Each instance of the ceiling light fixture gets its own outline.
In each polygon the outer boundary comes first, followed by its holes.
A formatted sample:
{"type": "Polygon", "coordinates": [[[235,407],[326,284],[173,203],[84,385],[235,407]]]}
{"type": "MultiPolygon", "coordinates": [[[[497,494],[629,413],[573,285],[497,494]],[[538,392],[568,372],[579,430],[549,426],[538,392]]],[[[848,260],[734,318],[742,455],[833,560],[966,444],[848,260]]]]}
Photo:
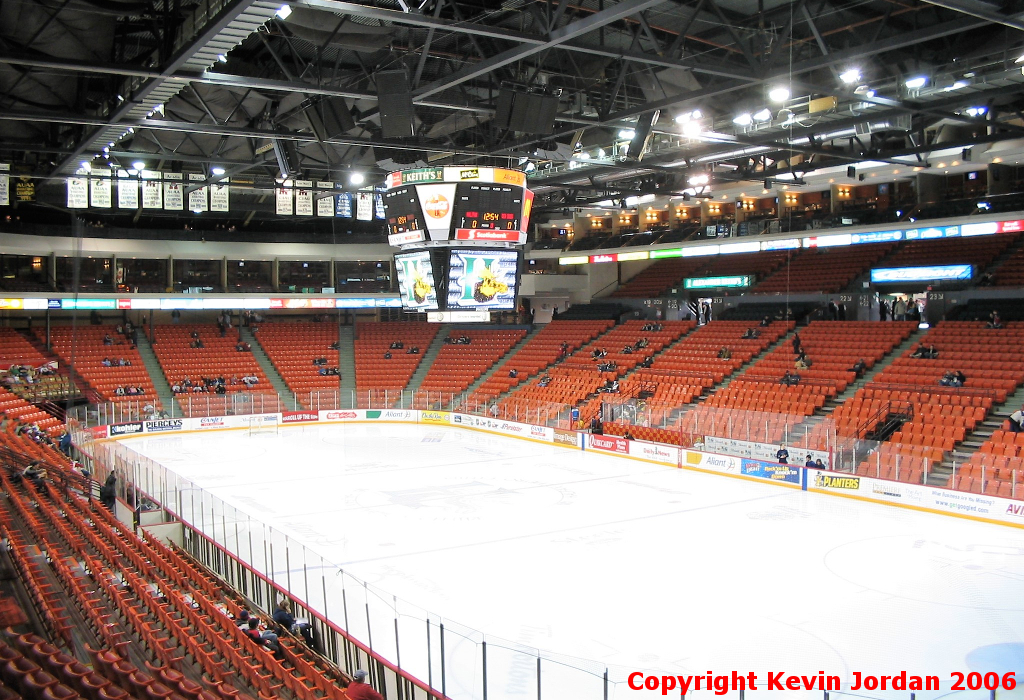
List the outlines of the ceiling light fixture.
{"type": "Polygon", "coordinates": [[[631,140],[635,137],[635,130],[631,129],[623,129],[618,132],[618,136],[620,139],[631,140]]]}
{"type": "Polygon", "coordinates": [[[752,122],[752,116],[748,113],[743,113],[733,118],[733,123],[740,126],[749,126],[752,122]]]}
{"type": "Polygon", "coordinates": [[[145,167],[145,163],[142,161],[136,161],[132,163],[132,167],[136,170],[141,172],[145,167]]]}
{"type": "Polygon", "coordinates": [[[226,63],[227,59],[225,55],[223,54],[219,54],[218,53],[217,58],[219,62],[226,63]]]}
{"type": "Polygon", "coordinates": [[[290,15],[292,11],[290,5],[284,3],[275,13],[276,16],[283,20],[287,19],[290,15]]]}
{"type": "Polygon", "coordinates": [[[350,184],[358,186],[364,183],[365,179],[364,174],[357,172],[355,172],[350,175],[349,180],[350,184]]]}
{"type": "Polygon", "coordinates": [[[861,74],[858,68],[850,68],[839,75],[842,82],[846,84],[852,84],[858,82],[861,78],[861,74]]]}
{"type": "Polygon", "coordinates": [[[983,106],[973,106],[975,107],[970,107],[965,110],[967,115],[973,117],[977,117],[985,115],[988,112],[987,107],[983,106]]]}
{"type": "Polygon", "coordinates": [[[221,176],[225,174],[225,169],[221,167],[215,167],[211,168],[211,173],[216,176],[221,176]]]}
{"type": "Polygon", "coordinates": [[[913,78],[909,79],[905,82],[905,86],[910,89],[917,89],[925,86],[928,82],[926,77],[920,76],[913,78]]]}
{"type": "Polygon", "coordinates": [[[790,90],[786,87],[779,86],[771,89],[769,92],[769,99],[775,102],[783,102],[790,98],[790,90]]]}
{"type": "Polygon", "coordinates": [[[765,108],[753,114],[753,119],[757,121],[770,121],[772,117],[772,114],[770,110],[765,108]]]}

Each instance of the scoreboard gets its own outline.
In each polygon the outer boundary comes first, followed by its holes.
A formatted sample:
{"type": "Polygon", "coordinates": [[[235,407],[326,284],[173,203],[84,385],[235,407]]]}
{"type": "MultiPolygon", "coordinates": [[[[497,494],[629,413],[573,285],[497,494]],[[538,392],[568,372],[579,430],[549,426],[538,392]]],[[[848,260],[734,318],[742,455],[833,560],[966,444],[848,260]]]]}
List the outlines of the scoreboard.
{"type": "Polygon", "coordinates": [[[526,187],[525,173],[519,171],[486,167],[457,167],[448,166],[400,171],[389,174],[383,201],[390,245],[404,246],[425,241],[468,241],[525,244],[533,195],[526,187]]]}

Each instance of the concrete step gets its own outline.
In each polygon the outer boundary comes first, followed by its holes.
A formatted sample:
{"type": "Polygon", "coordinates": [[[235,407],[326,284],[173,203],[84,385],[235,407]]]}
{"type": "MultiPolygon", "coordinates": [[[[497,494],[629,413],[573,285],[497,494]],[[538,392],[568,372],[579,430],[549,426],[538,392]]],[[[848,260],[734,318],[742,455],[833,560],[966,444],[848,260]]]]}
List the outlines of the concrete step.
{"type": "Polygon", "coordinates": [[[248,327],[243,326],[238,329],[240,338],[251,345],[251,355],[258,363],[274,389],[279,395],[285,406],[298,408],[299,404],[295,395],[287,385],[259,342],[258,338],[254,335],[248,327]]]}
{"type": "Polygon", "coordinates": [[[421,385],[430,368],[443,346],[443,339],[449,334],[451,327],[449,324],[443,324],[439,329],[432,342],[424,352],[416,370],[410,380],[406,388],[410,391],[417,391],[421,385]]]}
{"type": "Polygon", "coordinates": [[[146,335],[140,332],[137,341],[137,349],[153,384],[161,404],[165,411],[176,415],[180,414],[180,406],[175,406],[174,396],[167,378],[146,335]]]}

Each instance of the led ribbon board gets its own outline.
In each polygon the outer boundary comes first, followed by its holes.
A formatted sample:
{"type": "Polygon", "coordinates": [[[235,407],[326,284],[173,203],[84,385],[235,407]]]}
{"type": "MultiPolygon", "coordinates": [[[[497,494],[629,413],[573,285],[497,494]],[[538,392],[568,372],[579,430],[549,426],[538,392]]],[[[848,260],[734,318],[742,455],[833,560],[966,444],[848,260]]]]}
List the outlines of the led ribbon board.
{"type": "Polygon", "coordinates": [[[951,280],[970,280],[973,275],[973,267],[969,264],[960,264],[956,265],[930,266],[891,268],[876,268],[871,270],[871,282],[880,284],[891,283],[940,281],[951,280]]]}

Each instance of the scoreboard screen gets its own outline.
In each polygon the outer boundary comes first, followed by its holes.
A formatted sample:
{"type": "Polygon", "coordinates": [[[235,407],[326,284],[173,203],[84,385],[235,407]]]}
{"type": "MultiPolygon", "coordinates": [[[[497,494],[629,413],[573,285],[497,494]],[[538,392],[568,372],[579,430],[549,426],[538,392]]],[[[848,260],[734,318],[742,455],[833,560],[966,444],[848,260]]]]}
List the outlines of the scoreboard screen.
{"type": "Polygon", "coordinates": [[[521,260],[519,251],[499,249],[474,248],[451,250],[448,265],[448,285],[447,310],[514,310],[520,278],[521,260]]]}
{"type": "Polygon", "coordinates": [[[453,223],[457,229],[508,231],[519,231],[523,207],[523,188],[497,184],[459,183],[456,189],[453,223]]]}
{"type": "Polygon", "coordinates": [[[417,312],[434,311],[439,310],[438,301],[438,293],[429,251],[423,250],[396,254],[394,260],[398,278],[398,284],[403,307],[407,311],[417,312]]]}
{"type": "Polygon", "coordinates": [[[385,211],[385,217],[389,236],[402,236],[405,242],[412,240],[423,240],[424,222],[416,192],[414,187],[407,186],[388,190],[383,195],[383,203],[385,211]],[[404,236],[415,232],[419,232],[419,236],[404,236]]]}

